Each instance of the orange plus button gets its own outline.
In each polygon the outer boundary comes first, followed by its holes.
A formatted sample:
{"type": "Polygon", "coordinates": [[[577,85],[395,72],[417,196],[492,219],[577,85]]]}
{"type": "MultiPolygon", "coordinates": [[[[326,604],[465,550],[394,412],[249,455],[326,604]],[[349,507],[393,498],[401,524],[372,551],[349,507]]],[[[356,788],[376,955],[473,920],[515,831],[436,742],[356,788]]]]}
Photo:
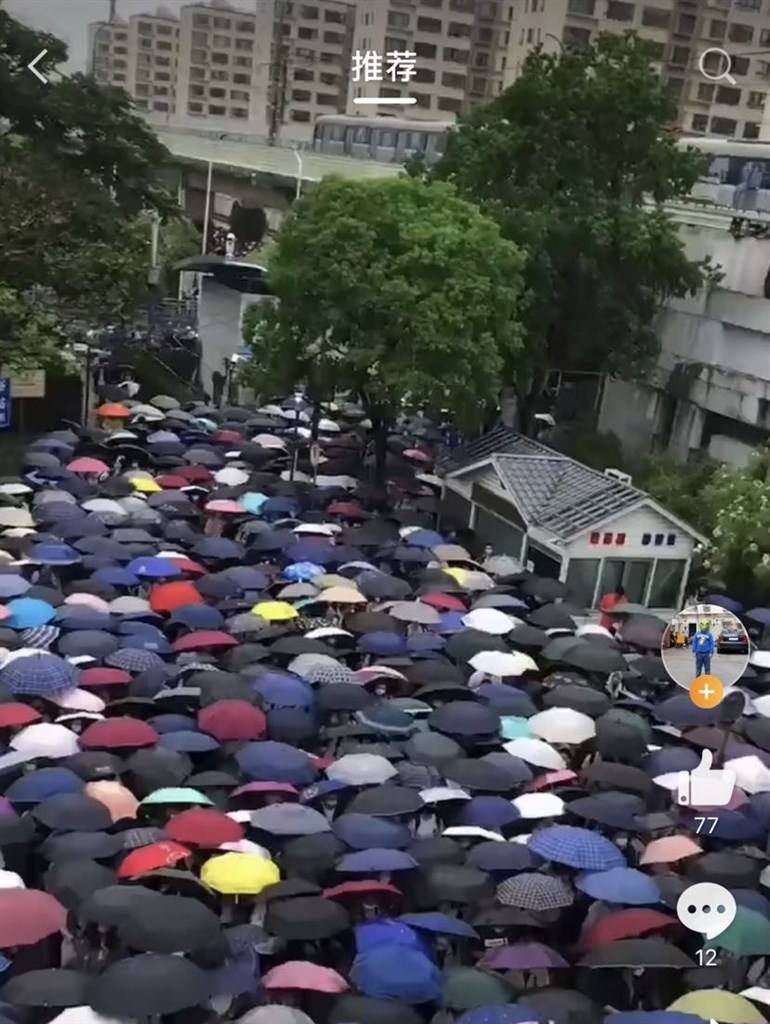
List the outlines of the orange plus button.
{"type": "Polygon", "coordinates": [[[711,675],[702,675],[695,679],[689,687],[689,695],[694,704],[701,709],[711,709],[720,704],[724,695],[724,688],[718,677],[711,675]]]}

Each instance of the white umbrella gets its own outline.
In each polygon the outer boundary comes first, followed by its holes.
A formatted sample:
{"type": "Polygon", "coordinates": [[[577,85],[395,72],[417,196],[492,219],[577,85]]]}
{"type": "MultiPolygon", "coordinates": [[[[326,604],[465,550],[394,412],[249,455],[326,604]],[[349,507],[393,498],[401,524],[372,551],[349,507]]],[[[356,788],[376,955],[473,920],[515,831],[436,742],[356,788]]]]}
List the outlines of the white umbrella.
{"type": "Polygon", "coordinates": [[[7,482],[9,483],[0,484],[0,494],[3,494],[11,496],[21,496],[33,493],[32,492],[32,488],[25,484],[18,482],[7,482]]]}
{"type": "MultiPolygon", "coordinates": [[[[764,988],[757,986],[753,986],[743,990],[738,994],[754,1002],[759,1002],[770,1007],[770,989],[764,988]]],[[[767,884],[765,881],[763,884],[767,884]]]]}
{"type": "Polygon", "coordinates": [[[8,870],[0,869],[0,889],[24,889],[26,886],[22,878],[15,872],[8,870]]]}
{"type": "Polygon", "coordinates": [[[561,816],[566,813],[564,800],[555,794],[549,793],[525,793],[511,801],[513,806],[518,810],[523,819],[543,819],[561,816]]]}
{"type": "Polygon", "coordinates": [[[18,732],[11,741],[11,747],[20,753],[33,757],[63,758],[79,753],[78,737],[73,732],[64,726],[53,723],[36,723],[28,726],[18,732]]]}
{"type": "Polygon", "coordinates": [[[510,633],[518,621],[495,608],[477,608],[463,616],[462,622],[466,627],[493,635],[503,635],[510,633]]]}
{"type": "Polygon", "coordinates": [[[322,639],[332,637],[351,637],[354,635],[348,631],[338,627],[321,627],[311,630],[304,634],[307,639],[322,639]]]}
{"type": "Polygon", "coordinates": [[[236,487],[247,483],[250,475],[242,470],[231,466],[227,466],[215,472],[214,477],[216,482],[227,486],[236,487]]]}
{"type": "Polygon", "coordinates": [[[751,794],[770,791],[770,770],[756,755],[750,755],[725,761],[724,768],[735,773],[737,786],[746,792],[751,794]]]}
{"type": "Polygon", "coordinates": [[[469,664],[478,671],[494,677],[518,676],[527,671],[537,671],[538,666],[534,660],[529,656],[520,652],[480,651],[470,659],[469,664]]]}
{"type": "Polygon", "coordinates": [[[26,508],[20,508],[10,507],[0,508],[0,527],[15,527],[34,528],[35,523],[28,509],[26,508]]]}
{"type": "Polygon", "coordinates": [[[61,708],[71,711],[89,712],[98,714],[105,710],[105,702],[96,694],[82,688],[74,688],[66,691],[51,695],[47,698],[61,708]]]}
{"type": "Polygon", "coordinates": [[[326,776],[334,781],[356,786],[365,785],[379,785],[392,778],[397,774],[396,770],[386,758],[375,754],[360,753],[344,755],[326,769],[326,776]]]}
{"type": "MultiPolygon", "coordinates": [[[[316,478],[316,485],[320,488],[330,488],[339,487],[347,490],[351,490],[357,487],[359,482],[357,479],[347,475],[328,475],[318,474],[316,478]]],[[[328,460],[322,459],[322,462],[328,460]]]]}
{"type": "Polygon", "coordinates": [[[341,667],[340,662],[332,656],[321,653],[303,653],[293,658],[287,667],[289,671],[301,677],[312,670],[320,666],[328,666],[337,668],[341,667]]]}
{"type": "Polygon", "coordinates": [[[319,422],[318,427],[319,431],[327,433],[336,433],[340,432],[341,428],[335,421],[323,417],[319,422]]]}
{"type": "Polygon", "coordinates": [[[451,838],[476,838],[490,841],[505,842],[504,837],[497,832],[477,826],[452,826],[445,829],[440,835],[451,838]]]}
{"type": "Polygon", "coordinates": [[[588,623],[578,627],[576,631],[576,636],[597,635],[612,638],[612,634],[608,629],[598,624],[592,623],[588,623]]]}
{"type": "Polygon", "coordinates": [[[550,745],[542,740],[530,737],[522,737],[507,742],[502,746],[506,752],[532,765],[552,770],[561,770],[566,768],[566,762],[559,752],[550,745]]]}
{"type": "Polygon", "coordinates": [[[764,650],[756,650],[751,655],[749,660],[751,665],[761,668],[770,668],[770,651],[764,650]]]}
{"type": "Polygon", "coordinates": [[[528,723],[533,735],[551,743],[572,744],[580,744],[596,736],[596,728],[593,720],[590,716],[568,707],[552,707],[530,717],[528,723]]]}
{"type": "Polygon", "coordinates": [[[419,791],[419,795],[425,804],[431,804],[455,800],[466,800],[471,799],[470,794],[463,789],[447,786],[436,786],[419,791]]]}
{"type": "Polygon", "coordinates": [[[770,694],[766,694],[762,696],[754,698],[753,703],[754,710],[763,717],[770,717],[770,694]]]}
{"type": "Polygon", "coordinates": [[[106,1017],[97,1013],[89,1006],[85,1005],[67,1008],[54,1017],[50,1024],[126,1024],[126,1021],[121,1021],[115,1018],[106,1017]]]}
{"type": "Polygon", "coordinates": [[[303,523],[293,528],[292,533],[300,535],[316,535],[328,537],[332,537],[342,529],[337,524],[325,523],[303,523]]]}
{"type": "Polygon", "coordinates": [[[395,602],[390,610],[390,615],[401,621],[426,625],[434,625],[440,621],[440,614],[431,606],[418,601],[408,602],[395,602]]]}
{"type": "Polygon", "coordinates": [[[128,513],[116,500],[105,498],[94,498],[83,502],[81,507],[85,510],[100,515],[105,515],[118,517],[122,519],[127,517],[128,513]]]}

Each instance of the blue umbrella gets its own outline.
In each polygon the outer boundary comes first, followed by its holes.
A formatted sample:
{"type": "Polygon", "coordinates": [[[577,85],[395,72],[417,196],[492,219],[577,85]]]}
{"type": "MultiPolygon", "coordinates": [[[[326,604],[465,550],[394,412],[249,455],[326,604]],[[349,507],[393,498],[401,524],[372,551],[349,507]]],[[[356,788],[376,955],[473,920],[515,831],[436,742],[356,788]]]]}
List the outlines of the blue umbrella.
{"type": "Polygon", "coordinates": [[[659,750],[653,751],[647,754],[642,763],[642,767],[647,774],[653,777],[660,775],[681,771],[690,771],[700,764],[700,754],[691,748],[687,747],[664,747],[659,750]]]}
{"type": "Polygon", "coordinates": [[[158,655],[167,655],[172,653],[173,649],[164,636],[158,635],[156,631],[141,630],[121,637],[119,643],[120,649],[127,649],[152,652],[158,655]]]}
{"type": "Polygon", "coordinates": [[[67,656],[89,655],[98,659],[102,659],[117,650],[119,645],[118,639],[114,634],[100,630],[75,630],[64,635],[59,641],[57,649],[60,654],[67,656]]]}
{"type": "Polygon", "coordinates": [[[543,829],[532,836],[528,844],[530,849],[546,860],[589,871],[605,871],[615,867],[626,867],[626,860],[620,850],[608,839],[600,834],[584,828],[562,825],[555,825],[543,829]]]}
{"type": "Polygon", "coordinates": [[[604,1024],[703,1024],[703,1018],[693,1014],[668,1010],[661,1010],[657,1011],[639,1011],[617,1012],[604,1017],[604,1024]]]}
{"type": "Polygon", "coordinates": [[[76,549],[66,544],[42,543],[32,545],[28,560],[41,564],[54,565],[67,565],[78,564],[81,560],[81,556],[76,549]]]}
{"type": "Polygon", "coordinates": [[[398,633],[387,631],[378,631],[365,634],[359,637],[357,647],[360,652],[380,657],[395,657],[407,654],[406,638],[398,633]]]}
{"type": "Polygon", "coordinates": [[[91,578],[98,581],[112,586],[128,588],[138,586],[140,582],[139,577],[125,568],[117,566],[111,566],[96,570],[93,574],[91,578]]]}
{"type": "Polygon", "coordinates": [[[324,570],[322,566],[316,563],[309,561],[304,561],[291,564],[285,567],[282,573],[284,579],[295,582],[307,582],[314,578],[323,574],[324,570]]]}
{"type": "Polygon", "coordinates": [[[525,1022],[538,1022],[541,1018],[536,1009],[523,1005],[509,1005],[495,1005],[475,1008],[465,1012],[456,1019],[456,1024],[525,1024],[525,1022]]]}
{"type": "Polygon", "coordinates": [[[444,539],[439,533],[429,530],[418,530],[409,534],[406,539],[406,543],[413,546],[423,548],[433,548],[445,543],[444,539]]]}
{"type": "Polygon", "coordinates": [[[11,614],[5,623],[12,628],[19,629],[29,629],[44,625],[52,621],[56,615],[55,609],[47,602],[35,598],[19,597],[11,600],[6,607],[11,614]]]}
{"type": "Polygon", "coordinates": [[[115,620],[107,613],[94,610],[85,606],[71,605],[63,605],[56,610],[56,620],[63,630],[93,630],[110,632],[114,627],[115,620]]]}
{"type": "Polygon", "coordinates": [[[406,639],[407,651],[412,654],[428,652],[439,652],[443,650],[446,644],[445,639],[437,634],[426,632],[410,634],[406,639]]]}
{"type": "Polygon", "coordinates": [[[161,734],[157,745],[165,749],[187,754],[204,753],[210,753],[220,748],[220,743],[208,734],[193,730],[178,730],[161,734]]]}
{"type": "Polygon", "coordinates": [[[196,721],[193,717],[182,714],[170,713],[157,715],[147,720],[160,735],[167,733],[183,731],[197,731],[197,725],[196,721]]]}
{"type": "Polygon", "coordinates": [[[326,541],[294,540],[284,548],[284,553],[289,562],[295,564],[303,562],[310,562],[321,566],[325,566],[338,559],[338,554],[332,546],[326,541]]]}
{"type": "Polygon", "coordinates": [[[369,726],[378,732],[401,737],[406,736],[418,729],[418,725],[409,714],[387,705],[383,704],[373,706],[363,711],[357,711],[354,718],[362,724],[369,726]]]}
{"type": "Polygon", "coordinates": [[[491,795],[489,796],[475,796],[470,800],[463,803],[456,816],[456,824],[466,826],[476,826],[481,828],[494,830],[513,823],[520,818],[520,814],[510,801],[502,797],[491,795]]]}
{"type": "Polygon", "coordinates": [[[441,975],[437,966],[424,954],[401,945],[383,945],[358,955],[354,961],[350,973],[350,979],[361,993],[369,997],[399,1000],[409,1005],[437,1001],[441,994],[441,975]]]}
{"type": "Polygon", "coordinates": [[[6,600],[12,598],[20,597],[30,588],[31,584],[24,577],[13,574],[0,574],[0,600],[6,600]]]}
{"type": "Polygon", "coordinates": [[[260,694],[265,706],[269,708],[311,708],[314,702],[314,696],[310,686],[297,676],[275,672],[266,672],[251,683],[254,692],[260,694]]]}
{"type": "Polygon", "coordinates": [[[255,515],[259,515],[265,503],[268,499],[267,496],[257,492],[248,492],[240,496],[239,501],[246,511],[255,515]]]}
{"type": "Polygon", "coordinates": [[[770,608],[753,608],[746,612],[745,611],[745,616],[765,626],[770,625],[770,608]]]}
{"type": "Polygon", "coordinates": [[[182,571],[171,559],[157,557],[141,557],[132,559],[127,566],[128,571],[140,577],[152,579],[166,579],[177,578],[183,575],[182,571]]]}
{"type": "Polygon", "coordinates": [[[169,619],[171,623],[183,625],[191,630],[221,630],[224,626],[224,617],[218,609],[208,605],[193,604],[179,607],[174,610],[169,619]]]}
{"type": "Polygon", "coordinates": [[[419,867],[418,862],[410,855],[402,850],[387,848],[371,848],[344,855],[338,862],[335,869],[339,872],[371,876],[381,873],[408,870],[413,870],[419,867]]]}
{"type": "Polygon", "coordinates": [[[407,925],[397,920],[389,919],[380,919],[355,926],[355,941],[356,953],[360,955],[385,946],[413,949],[427,954],[429,950],[428,946],[414,930],[407,925]]]}
{"type": "Polygon", "coordinates": [[[194,554],[201,559],[214,560],[239,560],[243,559],[245,552],[244,546],[226,537],[207,537],[198,542],[192,549],[194,554]]]}
{"type": "Polygon", "coordinates": [[[737,600],[724,595],[714,594],[705,596],[702,603],[712,604],[723,608],[737,615],[743,613],[744,606],[741,602],[737,600]]]}
{"type": "Polygon", "coordinates": [[[265,573],[251,566],[239,565],[227,568],[221,572],[221,575],[235,582],[242,590],[249,591],[261,591],[267,589],[270,582],[265,573]]]}
{"type": "Polygon", "coordinates": [[[336,836],[350,848],[356,850],[369,850],[373,848],[404,849],[410,845],[412,837],[408,827],[397,820],[380,818],[358,813],[348,813],[340,816],[333,823],[333,830],[336,836]]]}
{"type": "Polygon", "coordinates": [[[300,503],[298,499],[285,496],[268,497],[262,504],[261,509],[262,514],[266,516],[274,516],[278,517],[282,514],[291,514],[300,510],[300,503]]]}
{"type": "Polygon", "coordinates": [[[468,854],[467,861],[468,865],[493,874],[500,873],[507,877],[514,873],[531,870],[539,863],[539,859],[525,846],[519,843],[488,841],[475,844],[468,854]]]}
{"type": "Polygon", "coordinates": [[[80,792],[84,787],[85,783],[79,776],[69,769],[58,767],[43,768],[23,775],[9,786],[5,792],[5,797],[13,803],[38,803],[56,794],[80,792]]]}
{"type": "Polygon", "coordinates": [[[305,753],[287,744],[271,741],[246,743],[235,755],[239,767],[251,780],[285,782],[300,786],[312,784],[316,774],[310,759],[305,753]]]}
{"type": "Polygon", "coordinates": [[[610,903],[629,905],[646,905],[660,903],[661,894],[658,886],[652,877],[638,870],[625,867],[617,867],[612,869],[580,874],[575,881],[576,887],[594,899],[610,903]]]}
{"type": "Polygon", "coordinates": [[[511,686],[500,683],[484,683],[476,689],[476,695],[501,715],[528,718],[536,713],[537,709],[529,695],[523,691],[511,686]]]}
{"type": "Polygon", "coordinates": [[[0,683],[13,693],[43,696],[50,696],[76,687],[77,670],[63,658],[43,651],[13,659],[0,670],[0,683]]]}
{"type": "Polygon", "coordinates": [[[156,667],[162,667],[166,664],[155,652],[132,647],[132,648],[121,649],[105,657],[105,664],[115,668],[120,668],[133,673],[138,673],[156,667]]]}
{"type": "Polygon", "coordinates": [[[478,939],[479,935],[473,927],[461,919],[439,912],[425,912],[423,913],[413,913],[401,915],[398,920],[416,929],[433,933],[453,936],[459,938],[478,939]]]}

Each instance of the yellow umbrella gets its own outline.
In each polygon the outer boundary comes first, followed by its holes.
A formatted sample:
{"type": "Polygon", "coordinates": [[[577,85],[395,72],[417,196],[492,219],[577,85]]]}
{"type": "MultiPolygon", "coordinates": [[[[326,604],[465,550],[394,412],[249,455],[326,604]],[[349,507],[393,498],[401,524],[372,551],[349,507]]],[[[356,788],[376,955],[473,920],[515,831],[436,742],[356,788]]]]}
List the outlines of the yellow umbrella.
{"type": "Polygon", "coordinates": [[[287,621],[298,617],[298,613],[292,605],[283,601],[265,601],[257,604],[251,609],[252,613],[268,621],[287,621]]]}
{"type": "Polygon", "coordinates": [[[457,567],[442,567],[442,571],[447,575],[453,578],[456,582],[462,586],[465,586],[467,580],[469,575],[468,571],[457,567]]]}
{"type": "Polygon", "coordinates": [[[277,883],[280,879],[279,869],[273,861],[251,854],[229,852],[211,858],[202,866],[201,881],[217,892],[227,895],[256,895],[268,886],[277,883]]]}
{"type": "Polygon", "coordinates": [[[158,493],[162,490],[161,486],[157,484],[155,480],[144,477],[133,477],[129,480],[135,490],[141,493],[158,493]]]}
{"type": "Polygon", "coordinates": [[[329,589],[333,587],[343,587],[349,590],[355,588],[350,580],[338,574],[328,573],[314,577],[312,580],[313,585],[323,590],[329,589]]]}
{"type": "Polygon", "coordinates": [[[765,1018],[749,1000],[737,994],[719,989],[707,989],[687,993],[679,998],[667,1008],[670,1010],[697,1015],[706,1020],[715,1020],[722,1024],[766,1024],[765,1018]]]}
{"type": "Polygon", "coordinates": [[[367,604],[367,598],[356,589],[350,586],[345,587],[339,586],[334,586],[325,590],[319,595],[318,600],[331,604],[367,604]]]}

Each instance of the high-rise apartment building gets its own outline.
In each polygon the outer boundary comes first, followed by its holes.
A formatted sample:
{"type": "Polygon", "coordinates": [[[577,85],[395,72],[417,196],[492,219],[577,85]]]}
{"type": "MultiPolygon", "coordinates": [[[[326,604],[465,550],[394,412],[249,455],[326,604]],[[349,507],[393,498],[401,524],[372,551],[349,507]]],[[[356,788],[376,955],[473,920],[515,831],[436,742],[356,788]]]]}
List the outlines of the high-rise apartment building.
{"type": "Polygon", "coordinates": [[[178,19],[161,7],[156,14],[133,15],[127,22],[115,20],[89,25],[90,69],[101,83],[123,87],[150,120],[185,127],[205,126],[301,141],[310,141],[318,115],[345,111],[353,26],[353,0],[257,0],[237,8],[222,0],[184,5],[178,19]]]}
{"type": "Polygon", "coordinates": [[[428,120],[449,120],[498,94],[502,89],[507,56],[508,34],[506,16],[509,5],[503,0],[357,0],[352,48],[354,53],[375,53],[383,58],[392,51],[416,53],[414,79],[407,83],[389,81],[386,67],[384,81],[349,81],[348,113],[361,113],[362,108],[354,103],[355,98],[379,96],[394,98],[401,96],[416,97],[416,105],[403,108],[405,117],[428,120]]]}
{"type": "MultiPolygon", "coordinates": [[[[538,46],[551,51],[560,46],[585,46],[600,34],[633,31],[650,41],[669,91],[679,106],[678,125],[685,134],[703,133],[751,139],[759,137],[765,100],[770,89],[770,7],[767,0],[507,0],[510,28],[505,84],[509,85],[520,73],[528,53],[538,46]],[[735,85],[727,81],[711,82],[700,71],[699,60],[704,51],[714,47],[724,48],[730,55],[735,85]],[[766,46],[767,54],[755,53],[766,46]]],[[[705,57],[706,70],[718,76],[725,58],[712,52],[705,57]]]]}

